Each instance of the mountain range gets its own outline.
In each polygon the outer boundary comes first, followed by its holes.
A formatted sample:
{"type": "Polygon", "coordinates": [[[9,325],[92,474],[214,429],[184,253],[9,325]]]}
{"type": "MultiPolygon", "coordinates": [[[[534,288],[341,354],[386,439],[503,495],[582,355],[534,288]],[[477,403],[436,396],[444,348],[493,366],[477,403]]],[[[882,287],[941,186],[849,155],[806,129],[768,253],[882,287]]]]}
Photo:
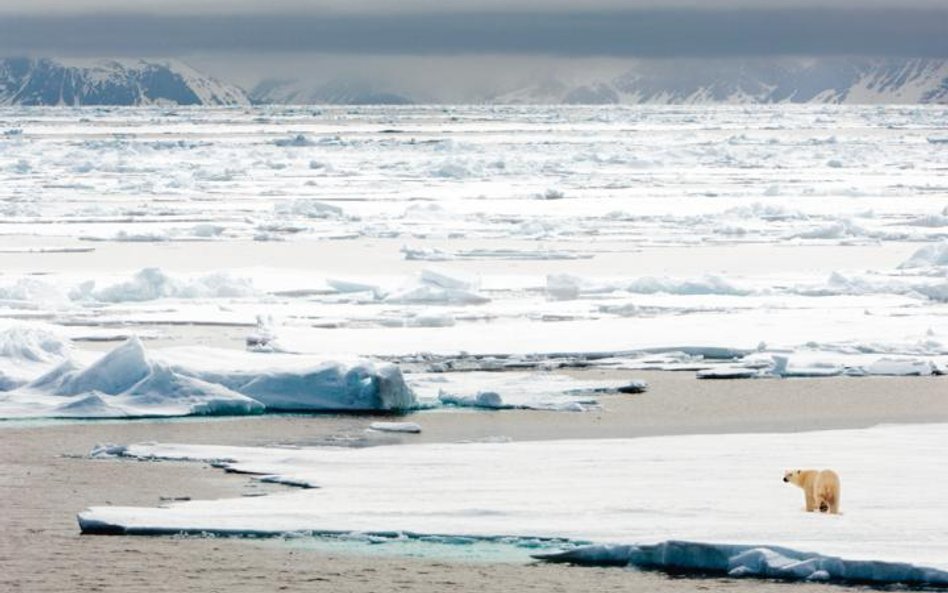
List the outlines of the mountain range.
{"type": "Polygon", "coordinates": [[[876,59],[824,58],[807,60],[784,59],[655,61],[642,63],[620,75],[573,85],[550,79],[510,91],[492,98],[493,103],[631,104],[727,104],[818,103],[883,104],[948,103],[948,60],[924,59],[876,59]]]}
{"type": "MultiPolygon", "coordinates": [[[[495,104],[746,104],[753,103],[948,104],[948,59],[896,58],[875,59],[838,57],[813,59],[654,60],[631,62],[621,73],[534,77],[510,86],[465,97],[463,102],[495,104]]],[[[418,89],[403,88],[398,82],[365,81],[353,76],[310,85],[301,79],[270,79],[260,82],[249,92],[212,78],[176,60],[73,60],[13,58],[0,60],[0,105],[218,105],[275,104],[397,104],[459,102],[438,97],[438,88],[418,89]]]]}
{"type": "Polygon", "coordinates": [[[110,59],[87,61],[50,59],[11,58],[0,60],[0,105],[14,105],[33,106],[39,105],[62,106],[97,105],[216,105],[249,104],[248,96],[238,87],[220,82],[176,60],[151,61],[110,59]]]}

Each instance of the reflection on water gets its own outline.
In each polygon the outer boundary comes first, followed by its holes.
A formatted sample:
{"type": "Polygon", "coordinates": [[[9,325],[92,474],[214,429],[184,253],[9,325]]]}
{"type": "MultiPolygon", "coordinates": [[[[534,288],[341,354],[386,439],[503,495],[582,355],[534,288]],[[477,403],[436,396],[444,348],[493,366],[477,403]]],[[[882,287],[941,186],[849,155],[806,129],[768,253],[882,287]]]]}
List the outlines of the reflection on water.
{"type": "Polygon", "coordinates": [[[392,557],[404,557],[478,563],[507,563],[522,564],[534,561],[531,555],[543,552],[549,552],[572,548],[575,544],[561,540],[549,540],[529,538],[500,538],[492,539],[434,536],[410,537],[403,534],[383,535],[357,534],[319,536],[305,535],[253,540],[261,545],[284,546],[350,555],[392,557]]]}

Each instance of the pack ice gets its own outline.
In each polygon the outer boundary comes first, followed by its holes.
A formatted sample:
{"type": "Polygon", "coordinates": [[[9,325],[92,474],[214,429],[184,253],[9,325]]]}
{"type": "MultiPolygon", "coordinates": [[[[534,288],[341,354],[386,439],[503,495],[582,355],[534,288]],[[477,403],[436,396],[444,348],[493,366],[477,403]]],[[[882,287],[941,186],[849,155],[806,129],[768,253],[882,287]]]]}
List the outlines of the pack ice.
{"type": "Polygon", "coordinates": [[[398,368],[390,364],[354,360],[349,362],[279,354],[263,354],[199,347],[147,351],[138,338],[133,338],[97,359],[88,361],[92,354],[70,350],[63,342],[48,334],[21,330],[0,334],[0,387],[0,417],[60,417],[99,418],[112,417],[249,414],[271,411],[329,411],[405,410],[415,406],[415,397],[398,368]],[[27,381],[28,372],[47,369],[42,375],[27,381]]]}
{"type": "Polygon", "coordinates": [[[412,373],[406,377],[422,404],[489,409],[522,409],[583,412],[599,405],[599,395],[607,393],[640,393],[647,390],[647,383],[639,380],[620,382],[613,380],[585,380],[544,371],[526,373],[513,371],[499,372],[470,371],[451,373],[412,373]]]}
{"type": "Polygon", "coordinates": [[[258,314],[277,319],[279,344],[285,349],[336,360],[341,352],[390,357],[421,353],[511,355],[724,349],[752,351],[763,341],[773,354],[789,356],[788,373],[820,375],[826,367],[875,369],[879,357],[906,359],[902,370],[947,369],[945,313],[948,291],[945,143],[943,106],[695,106],[519,106],[307,107],[85,110],[2,108],[0,138],[0,269],[0,319],[42,318],[70,333],[134,327],[160,334],[188,323],[190,340],[216,339],[222,326],[247,327],[258,314]],[[812,343],[826,352],[817,365],[803,363],[812,343]],[[838,356],[859,351],[867,355],[858,361],[838,356]]]}
{"type": "MultiPolygon", "coordinates": [[[[447,406],[496,409],[529,409],[582,412],[597,406],[601,395],[644,392],[648,387],[644,381],[587,380],[545,371],[523,372],[414,372],[404,375],[396,365],[357,359],[335,360],[317,356],[282,353],[257,345],[251,352],[201,347],[180,347],[149,350],[135,337],[105,355],[81,350],[57,334],[41,327],[16,326],[0,332],[0,418],[49,417],[91,418],[112,417],[250,414],[268,411],[405,411],[447,406]]],[[[263,336],[267,325],[261,320],[259,344],[275,344],[271,335],[263,336]]]]}
{"type": "Polygon", "coordinates": [[[473,538],[563,538],[584,546],[549,559],[588,564],[617,564],[793,579],[834,580],[948,586],[948,503],[943,493],[948,472],[942,455],[948,424],[927,424],[804,433],[670,436],[630,439],[406,445],[351,449],[325,448],[281,449],[169,444],[143,444],[102,449],[104,453],[133,458],[211,461],[228,470],[310,488],[265,497],[173,503],[159,508],[101,506],[82,512],[78,518],[82,532],[142,535],[186,533],[257,535],[350,533],[458,536],[473,538]],[[842,476],[842,515],[805,513],[801,491],[781,482],[784,469],[797,467],[832,467],[842,476]],[[701,478],[702,488],[693,487],[696,476],[701,478]]]}

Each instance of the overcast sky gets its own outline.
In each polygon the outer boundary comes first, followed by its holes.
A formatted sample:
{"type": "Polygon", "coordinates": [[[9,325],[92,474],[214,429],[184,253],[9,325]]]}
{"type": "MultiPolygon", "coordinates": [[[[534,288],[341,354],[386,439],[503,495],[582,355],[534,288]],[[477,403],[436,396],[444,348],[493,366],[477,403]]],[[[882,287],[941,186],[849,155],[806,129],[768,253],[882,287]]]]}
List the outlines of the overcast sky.
{"type": "Polygon", "coordinates": [[[600,59],[726,57],[859,55],[948,57],[948,0],[331,0],[147,0],[0,0],[0,53],[7,55],[45,55],[62,57],[121,56],[176,57],[211,65],[246,84],[289,62],[333,65],[332,57],[364,63],[391,61],[391,56],[436,60],[489,56],[493,67],[503,69],[503,56],[509,56],[512,65],[526,58],[562,61],[600,59]]]}
{"type": "Polygon", "coordinates": [[[238,12],[255,14],[300,13],[326,14],[330,13],[371,14],[389,13],[508,11],[530,12],[573,11],[579,6],[586,10],[632,9],[643,8],[699,8],[703,9],[813,7],[862,8],[944,8],[944,0],[272,0],[264,2],[260,0],[39,0],[3,0],[0,4],[0,12],[41,15],[55,13],[76,14],[80,13],[173,14],[208,14],[219,15],[238,12]]]}

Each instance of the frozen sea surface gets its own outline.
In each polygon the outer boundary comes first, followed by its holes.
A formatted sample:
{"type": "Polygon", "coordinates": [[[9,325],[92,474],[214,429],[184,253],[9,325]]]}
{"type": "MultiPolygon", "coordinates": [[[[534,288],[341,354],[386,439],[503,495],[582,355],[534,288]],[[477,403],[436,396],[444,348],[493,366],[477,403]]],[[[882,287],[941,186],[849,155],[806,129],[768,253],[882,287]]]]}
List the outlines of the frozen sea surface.
{"type": "MultiPolygon", "coordinates": [[[[121,418],[202,415],[240,415],[279,412],[359,412],[398,413],[448,406],[495,409],[531,409],[581,412],[597,407],[600,394],[641,393],[648,388],[644,381],[582,380],[547,371],[409,373],[406,377],[397,365],[361,359],[265,351],[259,352],[197,346],[148,349],[140,339],[134,337],[105,353],[76,348],[54,332],[27,326],[19,326],[0,332],[0,419],[51,418],[121,418]]],[[[380,430],[417,432],[421,429],[410,423],[379,423],[380,430]]]]}
{"type": "Polygon", "coordinates": [[[372,356],[419,361],[430,371],[461,360],[469,369],[589,353],[634,368],[652,365],[641,358],[671,353],[664,367],[703,369],[710,360],[760,354],[765,360],[740,360],[731,375],[773,376],[774,367],[795,376],[870,373],[879,370],[943,372],[948,365],[948,197],[947,146],[927,139],[944,133],[945,107],[740,106],[736,107],[458,107],[163,109],[0,109],[0,199],[0,326],[34,323],[71,339],[97,343],[137,335],[169,345],[204,344],[325,357],[372,356]]]}
{"type": "Polygon", "coordinates": [[[277,411],[302,411],[399,412],[417,408],[416,398],[397,365],[360,360],[333,360],[314,357],[277,354],[262,355],[244,351],[194,347],[148,351],[139,339],[133,338],[103,355],[72,349],[52,333],[19,328],[0,333],[0,345],[5,345],[5,356],[0,356],[0,418],[120,418],[152,416],[241,415],[277,411]]]}
{"type": "Polygon", "coordinates": [[[706,435],[607,440],[405,445],[356,449],[276,449],[167,444],[145,444],[103,448],[96,452],[133,458],[208,461],[223,468],[309,489],[257,498],[173,503],[160,508],[94,507],[78,516],[85,532],[140,534],[206,533],[262,535],[339,533],[480,538],[562,538],[599,545],[570,553],[564,560],[595,564],[631,564],[783,578],[948,584],[948,550],[942,535],[948,527],[943,493],[945,425],[931,424],[806,433],[706,435]],[[842,476],[841,516],[805,512],[802,491],[781,481],[785,468],[830,466],[842,476]]]}

